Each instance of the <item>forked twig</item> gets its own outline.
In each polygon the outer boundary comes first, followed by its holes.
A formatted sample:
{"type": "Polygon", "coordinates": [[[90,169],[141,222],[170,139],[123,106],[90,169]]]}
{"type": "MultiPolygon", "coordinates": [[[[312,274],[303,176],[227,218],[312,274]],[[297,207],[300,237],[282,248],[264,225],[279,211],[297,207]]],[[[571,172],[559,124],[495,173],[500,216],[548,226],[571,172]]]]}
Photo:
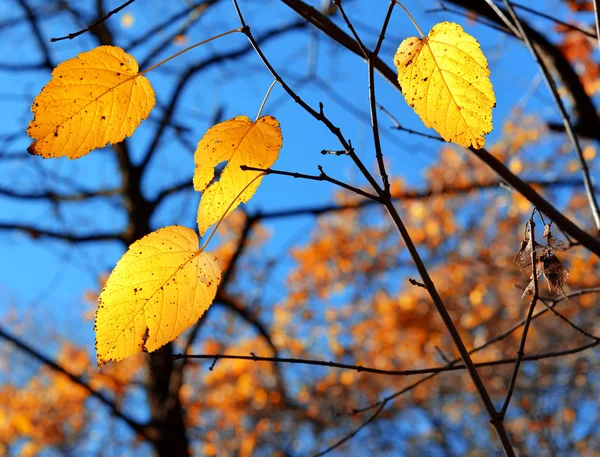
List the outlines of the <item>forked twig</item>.
{"type": "Polygon", "coordinates": [[[136,0],[129,0],[124,3],[118,7],[110,11],[104,16],[94,23],[90,25],[84,29],[78,31],[61,37],[55,38],[50,38],[50,42],[55,42],[63,40],[71,40],[89,31],[93,28],[97,26],[115,14],[134,2],[136,0]]]}

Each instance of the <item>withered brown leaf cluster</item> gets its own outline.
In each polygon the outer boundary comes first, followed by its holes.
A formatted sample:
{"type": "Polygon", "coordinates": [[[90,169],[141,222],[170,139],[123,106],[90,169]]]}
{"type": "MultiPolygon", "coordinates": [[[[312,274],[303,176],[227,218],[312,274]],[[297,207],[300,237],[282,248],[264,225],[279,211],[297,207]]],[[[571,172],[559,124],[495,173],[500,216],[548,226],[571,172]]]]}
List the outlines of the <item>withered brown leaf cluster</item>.
{"type": "Polygon", "coordinates": [[[546,240],[546,246],[542,245],[531,239],[531,233],[529,228],[513,261],[521,267],[522,272],[528,275],[531,280],[522,295],[522,298],[529,294],[533,294],[534,288],[533,272],[531,258],[531,250],[533,244],[535,251],[535,272],[538,277],[543,273],[547,281],[549,289],[557,294],[562,294],[567,301],[568,299],[564,291],[563,286],[569,275],[569,270],[563,266],[555,253],[564,249],[564,242],[551,235],[550,224],[546,224],[543,235],[546,240]]]}

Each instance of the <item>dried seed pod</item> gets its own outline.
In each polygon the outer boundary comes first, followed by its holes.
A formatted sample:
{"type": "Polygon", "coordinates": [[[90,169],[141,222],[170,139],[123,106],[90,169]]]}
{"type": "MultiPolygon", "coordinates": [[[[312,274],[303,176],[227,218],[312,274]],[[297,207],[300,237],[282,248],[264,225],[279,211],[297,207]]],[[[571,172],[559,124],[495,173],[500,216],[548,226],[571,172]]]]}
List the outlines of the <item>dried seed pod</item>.
{"type": "Polygon", "coordinates": [[[564,250],[564,242],[561,240],[553,236],[550,229],[551,228],[550,224],[546,224],[544,230],[543,236],[547,241],[547,246],[555,251],[559,251],[564,250]]]}
{"type": "Polygon", "coordinates": [[[548,252],[543,258],[543,271],[548,283],[549,290],[554,292],[557,294],[562,295],[567,299],[563,286],[569,275],[569,270],[563,266],[557,256],[550,252],[548,252]]]}
{"type": "Polygon", "coordinates": [[[543,235],[547,242],[546,246],[541,245],[531,239],[529,228],[513,261],[521,267],[521,271],[529,277],[530,281],[522,295],[522,299],[527,295],[533,294],[534,290],[533,271],[531,261],[531,247],[533,244],[535,251],[535,261],[536,259],[535,272],[538,277],[543,273],[548,283],[549,290],[561,295],[568,300],[563,288],[563,286],[569,275],[569,270],[563,266],[554,251],[559,251],[564,249],[564,243],[551,234],[551,228],[550,224],[545,224],[543,235]]]}

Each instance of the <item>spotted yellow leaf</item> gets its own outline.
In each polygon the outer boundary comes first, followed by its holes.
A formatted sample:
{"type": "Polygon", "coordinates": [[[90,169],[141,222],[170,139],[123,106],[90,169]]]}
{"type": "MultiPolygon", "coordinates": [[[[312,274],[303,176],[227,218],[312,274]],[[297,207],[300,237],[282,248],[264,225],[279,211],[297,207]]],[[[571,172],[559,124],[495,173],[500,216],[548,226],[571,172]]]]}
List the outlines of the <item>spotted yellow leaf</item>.
{"type": "Polygon", "coordinates": [[[151,352],[172,341],[202,316],[214,300],[221,277],[221,271],[214,255],[199,250],[197,235],[192,229],[176,226],[169,226],[151,233],[132,244],[116,265],[100,295],[95,324],[97,360],[99,368],[111,361],[118,361],[144,350],[151,352]]]}
{"type": "Polygon", "coordinates": [[[135,59],[117,46],[100,46],[90,51],[82,53],[77,56],[58,65],[52,73],[52,78],[35,99],[32,108],[34,119],[29,123],[28,134],[35,140],[28,148],[29,153],[49,158],[65,156],[74,159],[85,155],[94,149],[105,146],[109,143],[118,143],[131,134],[149,114],[155,103],[155,95],[148,79],[138,74],[138,65],[135,59]]]}
{"type": "Polygon", "coordinates": [[[262,177],[249,184],[259,173],[255,171],[244,171],[240,169],[241,165],[258,168],[268,168],[277,160],[282,144],[282,136],[278,121],[270,116],[263,116],[253,123],[247,116],[240,116],[218,124],[209,129],[198,144],[194,158],[196,166],[194,177],[194,188],[203,193],[198,211],[198,224],[199,230],[202,236],[211,225],[232,211],[242,202],[247,202],[254,194],[260,183],[262,177]],[[214,177],[214,167],[224,161],[228,162],[222,171],[218,181],[210,184],[214,177]],[[240,197],[236,200],[241,191],[240,197]]]}
{"type": "Polygon", "coordinates": [[[407,103],[415,110],[427,127],[432,127],[447,141],[454,142],[466,147],[482,148],[485,144],[484,136],[492,130],[492,109],[495,105],[496,99],[490,79],[487,61],[477,41],[458,24],[450,22],[440,22],[432,28],[427,38],[409,37],[401,43],[394,57],[394,62],[398,71],[398,80],[407,103]]]}

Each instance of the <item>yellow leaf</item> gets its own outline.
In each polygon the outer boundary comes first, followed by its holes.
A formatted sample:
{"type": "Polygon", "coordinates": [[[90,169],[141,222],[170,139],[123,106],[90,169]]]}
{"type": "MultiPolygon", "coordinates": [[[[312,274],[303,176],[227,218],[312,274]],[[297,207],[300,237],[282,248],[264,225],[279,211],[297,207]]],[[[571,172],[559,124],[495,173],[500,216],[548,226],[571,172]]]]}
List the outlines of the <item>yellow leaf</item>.
{"type": "Polygon", "coordinates": [[[110,46],[100,46],[88,52],[83,53],[58,65],[53,71],[51,80],[36,98],[32,106],[35,118],[29,123],[28,134],[35,140],[28,148],[29,153],[49,158],[65,156],[72,159],[78,158],[109,143],[118,143],[131,134],[148,115],[155,103],[155,95],[150,83],[144,76],[138,75],[138,65],[135,59],[118,47],[110,46]]]}
{"type": "Polygon", "coordinates": [[[178,226],[170,226],[158,230],[133,243],[117,264],[100,295],[95,325],[97,360],[99,368],[110,361],[118,361],[144,350],[151,352],[173,340],[202,316],[214,299],[222,274],[214,255],[199,251],[198,238],[193,230],[178,226]]]}
{"type": "Polygon", "coordinates": [[[492,110],[496,101],[489,75],[487,61],[477,41],[463,30],[459,24],[448,22],[440,22],[432,28],[427,38],[409,37],[401,43],[394,57],[394,62],[398,71],[398,80],[407,103],[415,110],[427,127],[432,127],[447,141],[454,142],[466,147],[482,148],[485,144],[484,135],[492,131],[492,110]]]}
{"type": "Polygon", "coordinates": [[[229,205],[235,200],[237,196],[259,173],[255,171],[244,171],[240,169],[241,165],[258,168],[268,168],[277,160],[282,144],[282,136],[278,121],[270,116],[264,116],[253,123],[247,116],[240,116],[218,124],[209,129],[198,144],[194,159],[196,166],[194,177],[194,186],[197,191],[204,191],[198,211],[198,225],[201,236],[214,223],[232,211],[242,202],[246,202],[253,196],[261,181],[262,177],[251,183],[236,202],[226,211],[229,205]],[[214,167],[224,161],[228,162],[222,171],[219,180],[210,185],[214,177],[214,167]]]}

